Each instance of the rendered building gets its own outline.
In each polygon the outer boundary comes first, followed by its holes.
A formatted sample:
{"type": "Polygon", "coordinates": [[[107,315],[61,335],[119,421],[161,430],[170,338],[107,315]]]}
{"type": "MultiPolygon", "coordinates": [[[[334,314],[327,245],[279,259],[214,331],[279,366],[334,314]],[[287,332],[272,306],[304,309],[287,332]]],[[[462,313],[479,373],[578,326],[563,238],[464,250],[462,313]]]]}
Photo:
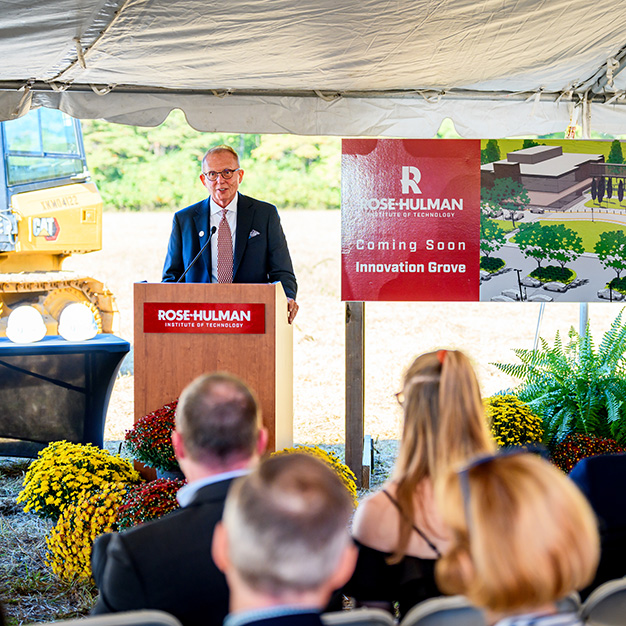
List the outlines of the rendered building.
{"type": "Polygon", "coordinates": [[[527,189],[530,199],[529,209],[535,207],[555,211],[563,211],[579,201],[584,191],[591,187],[592,175],[598,175],[598,164],[604,162],[604,154],[563,153],[562,146],[536,146],[507,153],[507,159],[498,161],[481,166],[481,185],[488,188],[492,187],[496,178],[511,178],[521,183],[527,189]]]}

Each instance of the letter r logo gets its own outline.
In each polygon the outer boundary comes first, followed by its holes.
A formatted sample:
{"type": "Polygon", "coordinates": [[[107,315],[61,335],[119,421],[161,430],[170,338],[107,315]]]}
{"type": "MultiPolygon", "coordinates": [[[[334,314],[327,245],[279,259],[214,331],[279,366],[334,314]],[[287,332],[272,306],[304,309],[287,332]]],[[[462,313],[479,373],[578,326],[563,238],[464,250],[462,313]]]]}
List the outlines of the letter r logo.
{"type": "Polygon", "coordinates": [[[421,191],[418,186],[421,179],[421,172],[417,167],[411,166],[402,166],[402,176],[401,181],[403,194],[407,194],[411,193],[417,194],[421,194],[421,191]]]}

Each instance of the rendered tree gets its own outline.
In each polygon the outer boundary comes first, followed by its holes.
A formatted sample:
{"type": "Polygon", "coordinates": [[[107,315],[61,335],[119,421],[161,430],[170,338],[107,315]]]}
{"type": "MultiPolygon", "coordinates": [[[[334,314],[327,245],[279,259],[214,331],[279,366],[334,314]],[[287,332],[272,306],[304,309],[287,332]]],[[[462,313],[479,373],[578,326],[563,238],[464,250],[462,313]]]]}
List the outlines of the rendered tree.
{"type": "Polygon", "coordinates": [[[501,156],[500,151],[497,140],[493,139],[489,139],[487,143],[485,149],[481,150],[481,164],[491,163],[500,160],[501,156]]]}
{"type": "Polygon", "coordinates": [[[591,185],[591,196],[593,201],[595,202],[597,195],[597,179],[593,177],[591,185]]]}
{"type": "Polygon", "coordinates": [[[563,268],[568,263],[574,261],[585,252],[582,239],[575,231],[567,227],[563,224],[552,225],[544,226],[542,230],[542,241],[544,245],[544,250],[548,258],[557,262],[563,268]]]}
{"type": "Polygon", "coordinates": [[[515,228],[515,212],[519,210],[522,211],[528,207],[530,200],[527,190],[522,184],[509,177],[495,179],[494,186],[490,189],[483,188],[484,198],[491,206],[498,206],[504,210],[509,211],[509,218],[512,222],[513,228],[515,228]]]}
{"type": "Polygon", "coordinates": [[[607,163],[618,164],[623,164],[624,160],[620,141],[616,139],[611,143],[610,151],[607,159],[607,163]]]}
{"type": "Polygon", "coordinates": [[[605,269],[611,269],[615,271],[618,280],[622,271],[626,270],[626,234],[621,230],[616,231],[610,231],[601,233],[598,241],[595,245],[594,250],[605,269]]]}
{"type": "Polygon", "coordinates": [[[611,177],[608,177],[607,180],[607,198],[609,199],[612,197],[613,193],[613,188],[612,181],[611,177]]]}
{"type": "Polygon", "coordinates": [[[481,211],[481,216],[491,217],[495,217],[497,207],[492,206],[491,190],[485,187],[481,187],[481,199],[480,203],[481,211]]]}
{"type": "Polygon", "coordinates": [[[620,179],[618,186],[617,195],[618,193],[618,199],[621,205],[624,197],[624,184],[623,179],[620,179]]]}
{"type": "Polygon", "coordinates": [[[488,257],[492,253],[500,249],[506,242],[506,232],[494,220],[489,218],[483,214],[481,214],[480,229],[480,249],[483,256],[488,257]]]}
{"type": "Polygon", "coordinates": [[[523,149],[540,146],[541,144],[531,139],[524,139],[522,149],[523,149]]]}
{"type": "Polygon", "coordinates": [[[604,197],[605,189],[605,181],[604,177],[600,177],[598,181],[597,192],[598,203],[601,203],[604,197]]]}
{"type": "Polygon", "coordinates": [[[541,268],[541,263],[546,257],[545,244],[543,234],[543,226],[538,222],[530,222],[532,223],[521,224],[519,228],[519,232],[515,237],[514,241],[519,247],[524,257],[533,259],[537,262],[537,266],[541,268]]]}

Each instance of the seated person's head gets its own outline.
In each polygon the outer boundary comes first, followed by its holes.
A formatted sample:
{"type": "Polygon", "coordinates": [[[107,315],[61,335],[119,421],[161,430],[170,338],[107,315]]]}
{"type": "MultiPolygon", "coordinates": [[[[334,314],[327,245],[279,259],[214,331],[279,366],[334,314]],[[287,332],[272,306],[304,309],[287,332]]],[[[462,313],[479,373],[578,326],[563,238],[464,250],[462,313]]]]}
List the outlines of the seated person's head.
{"type": "Polygon", "coordinates": [[[439,511],[452,532],[452,547],[438,563],[436,571],[439,586],[444,593],[465,595],[472,603],[493,613],[503,615],[530,612],[548,607],[553,608],[554,602],[585,586],[593,577],[599,559],[599,542],[596,520],[585,498],[562,472],[536,455],[522,452],[503,454],[482,462],[478,459],[457,473],[452,473],[438,485],[439,511]]]}
{"type": "Polygon", "coordinates": [[[214,373],[200,376],[190,383],[182,392],[176,410],[176,426],[173,436],[174,449],[184,472],[188,460],[202,465],[224,467],[246,461],[264,450],[266,439],[264,431],[259,429],[260,412],[254,392],[242,381],[234,376],[224,373],[214,373]]]}
{"type": "Polygon", "coordinates": [[[461,351],[440,350],[421,355],[414,361],[405,374],[401,397],[404,414],[402,441],[397,464],[397,475],[418,478],[430,477],[434,479],[446,474],[451,467],[482,452],[495,450],[495,446],[487,426],[479,385],[470,361],[461,351]]]}
{"type": "Polygon", "coordinates": [[[215,531],[213,553],[216,564],[225,572],[231,592],[231,610],[240,610],[242,597],[268,597],[277,604],[302,604],[323,608],[333,590],[342,586],[352,574],[355,562],[355,550],[350,538],[348,526],[353,509],[351,496],[337,474],[325,464],[309,455],[298,453],[275,456],[263,461],[255,471],[240,480],[231,488],[226,503],[222,522],[215,531]]]}

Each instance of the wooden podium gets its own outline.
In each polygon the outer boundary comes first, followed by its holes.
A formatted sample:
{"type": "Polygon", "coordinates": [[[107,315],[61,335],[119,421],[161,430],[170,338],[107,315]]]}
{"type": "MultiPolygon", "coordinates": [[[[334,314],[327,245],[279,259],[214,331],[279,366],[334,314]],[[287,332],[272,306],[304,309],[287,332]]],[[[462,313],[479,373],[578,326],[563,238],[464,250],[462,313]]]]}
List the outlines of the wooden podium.
{"type": "Polygon", "coordinates": [[[269,432],[268,451],[291,446],[293,442],[293,331],[287,320],[287,300],[281,284],[247,284],[135,283],[134,288],[134,394],[135,420],[178,398],[183,388],[197,376],[206,372],[224,371],[237,375],[255,391],[261,406],[263,423],[269,432]]]}

